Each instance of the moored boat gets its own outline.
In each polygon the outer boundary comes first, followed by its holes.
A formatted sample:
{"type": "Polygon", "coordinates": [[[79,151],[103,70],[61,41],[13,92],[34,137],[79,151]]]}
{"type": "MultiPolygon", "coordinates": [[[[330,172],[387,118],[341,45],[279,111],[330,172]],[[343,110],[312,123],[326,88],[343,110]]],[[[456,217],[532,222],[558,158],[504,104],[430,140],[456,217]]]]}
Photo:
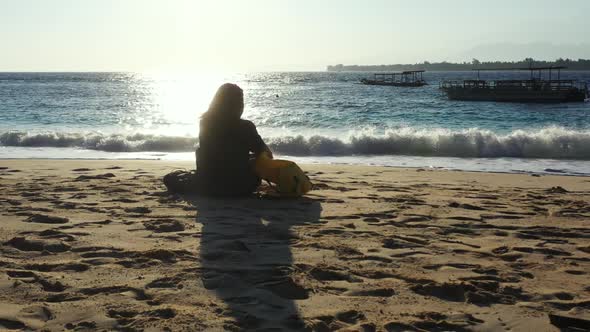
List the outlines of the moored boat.
{"type": "Polygon", "coordinates": [[[416,70],[412,71],[405,71],[398,73],[375,73],[373,79],[367,79],[365,78],[361,79],[361,83],[368,85],[392,86],[409,87],[420,87],[428,84],[423,78],[424,70],[416,70]]]}
{"type": "Polygon", "coordinates": [[[441,82],[440,89],[446,93],[449,99],[454,100],[479,101],[514,102],[527,102],[544,103],[567,102],[584,102],[588,97],[588,87],[586,82],[581,82],[574,80],[562,80],[559,72],[567,67],[555,67],[540,67],[516,68],[510,70],[529,70],[531,74],[529,79],[519,80],[480,80],[480,71],[485,69],[475,69],[477,72],[477,80],[447,81],[441,82]],[[552,79],[552,71],[557,70],[557,80],[552,79]],[[544,79],[542,73],[549,73],[549,79],[544,79]],[[538,72],[538,76],[534,77],[534,72],[538,72]]]}

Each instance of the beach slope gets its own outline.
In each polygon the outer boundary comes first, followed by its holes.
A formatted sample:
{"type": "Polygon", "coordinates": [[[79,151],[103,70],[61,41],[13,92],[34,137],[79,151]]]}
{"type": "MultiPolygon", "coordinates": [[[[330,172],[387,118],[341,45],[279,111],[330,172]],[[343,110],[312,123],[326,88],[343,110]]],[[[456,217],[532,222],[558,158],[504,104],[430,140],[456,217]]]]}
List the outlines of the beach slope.
{"type": "Polygon", "coordinates": [[[0,168],[0,329],[138,330],[151,328],[175,330],[246,330],[250,329],[384,331],[478,330],[483,331],[558,331],[560,327],[583,325],[590,317],[590,177],[540,176],[352,166],[304,165],[316,188],[302,200],[282,200],[263,193],[256,197],[237,199],[209,199],[167,194],[161,176],[174,169],[191,167],[194,163],[151,161],[2,160],[0,168]]]}

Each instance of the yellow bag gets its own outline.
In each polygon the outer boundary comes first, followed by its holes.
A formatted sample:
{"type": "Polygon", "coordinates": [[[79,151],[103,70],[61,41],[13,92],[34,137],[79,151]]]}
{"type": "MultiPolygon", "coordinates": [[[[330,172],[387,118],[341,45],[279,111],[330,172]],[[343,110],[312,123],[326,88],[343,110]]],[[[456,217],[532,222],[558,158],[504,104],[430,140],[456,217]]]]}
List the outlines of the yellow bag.
{"type": "Polygon", "coordinates": [[[294,197],[298,197],[303,195],[312,189],[312,184],[310,180],[296,163],[287,160],[271,159],[266,153],[262,153],[255,159],[255,172],[259,177],[272,183],[277,186],[277,190],[281,196],[294,197]]]}

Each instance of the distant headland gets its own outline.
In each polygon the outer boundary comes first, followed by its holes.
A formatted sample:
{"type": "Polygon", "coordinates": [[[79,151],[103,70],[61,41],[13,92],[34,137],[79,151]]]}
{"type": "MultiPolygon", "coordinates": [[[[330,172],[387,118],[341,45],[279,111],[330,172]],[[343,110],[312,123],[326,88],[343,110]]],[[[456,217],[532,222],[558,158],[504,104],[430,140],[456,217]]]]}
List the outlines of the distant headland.
{"type": "Polygon", "coordinates": [[[327,66],[327,71],[333,72],[342,71],[392,71],[419,70],[423,69],[429,71],[463,71],[475,69],[499,69],[522,68],[533,66],[566,66],[568,70],[590,70],[590,59],[580,59],[576,60],[560,58],[554,61],[545,61],[535,60],[531,58],[527,58],[519,61],[481,61],[475,58],[471,62],[455,63],[443,61],[444,62],[432,62],[424,61],[423,63],[409,64],[373,65],[346,65],[340,64],[327,66]]]}

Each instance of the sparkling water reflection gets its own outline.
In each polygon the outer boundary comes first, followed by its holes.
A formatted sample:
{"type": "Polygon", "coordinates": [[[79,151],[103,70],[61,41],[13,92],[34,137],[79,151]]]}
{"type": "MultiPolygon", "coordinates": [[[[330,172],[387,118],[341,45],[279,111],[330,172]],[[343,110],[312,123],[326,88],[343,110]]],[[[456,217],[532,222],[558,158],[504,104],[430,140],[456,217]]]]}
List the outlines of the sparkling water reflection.
{"type": "MultiPolygon", "coordinates": [[[[115,152],[162,152],[185,151],[193,149],[198,133],[197,119],[206,109],[217,87],[224,82],[235,82],[244,88],[246,104],[244,116],[256,123],[262,135],[282,154],[321,156],[331,155],[348,156],[374,154],[388,156],[402,155],[461,157],[510,157],[590,159],[590,105],[586,103],[552,104],[529,104],[450,101],[437,89],[441,79],[473,78],[473,72],[435,72],[424,75],[430,85],[420,88],[366,86],[358,83],[367,73],[325,73],[256,73],[215,75],[198,73],[168,74],[112,73],[0,73],[0,145],[18,147],[63,147],[115,152]]],[[[590,81],[590,72],[563,72],[563,77],[590,81]]],[[[487,74],[489,79],[522,77],[523,73],[500,72],[487,74]]]]}

